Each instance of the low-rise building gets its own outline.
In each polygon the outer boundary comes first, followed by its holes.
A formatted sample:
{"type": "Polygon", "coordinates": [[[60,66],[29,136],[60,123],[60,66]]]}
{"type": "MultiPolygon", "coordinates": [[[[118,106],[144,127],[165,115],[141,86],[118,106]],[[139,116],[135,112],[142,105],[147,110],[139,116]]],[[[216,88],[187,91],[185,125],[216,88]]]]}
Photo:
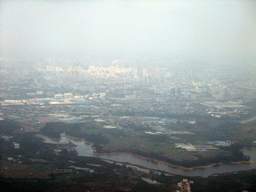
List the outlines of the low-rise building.
{"type": "Polygon", "coordinates": [[[73,99],[74,97],[72,93],[64,93],[64,98],[67,99],[73,99]]]}
{"type": "Polygon", "coordinates": [[[187,180],[189,179],[183,179],[182,181],[178,183],[179,190],[176,191],[179,192],[191,192],[191,189],[190,184],[192,184],[195,182],[191,181],[187,180]]]}
{"type": "Polygon", "coordinates": [[[59,94],[55,94],[54,97],[56,99],[63,99],[64,98],[63,94],[57,93],[59,94]]]}

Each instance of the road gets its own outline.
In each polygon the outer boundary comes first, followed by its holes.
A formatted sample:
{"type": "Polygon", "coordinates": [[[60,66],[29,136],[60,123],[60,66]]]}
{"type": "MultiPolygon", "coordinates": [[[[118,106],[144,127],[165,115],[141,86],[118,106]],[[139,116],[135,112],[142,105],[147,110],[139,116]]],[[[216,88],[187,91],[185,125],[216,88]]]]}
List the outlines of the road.
{"type": "Polygon", "coordinates": [[[241,121],[239,122],[243,124],[251,122],[256,120],[256,116],[253,117],[246,120],[241,121]]]}

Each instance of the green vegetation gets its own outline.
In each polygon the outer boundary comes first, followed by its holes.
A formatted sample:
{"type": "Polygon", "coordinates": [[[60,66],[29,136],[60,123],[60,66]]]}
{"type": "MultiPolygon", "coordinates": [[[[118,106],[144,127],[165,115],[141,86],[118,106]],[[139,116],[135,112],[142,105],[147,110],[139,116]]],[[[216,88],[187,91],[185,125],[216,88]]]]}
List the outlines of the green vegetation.
{"type": "MultiPolygon", "coordinates": [[[[100,133],[96,134],[88,134],[84,131],[83,133],[80,128],[84,126],[84,124],[67,124],[58,122],[54,122],[52,123],[48,123],[39,131],[41,132],[52,138],[60,138],[60,134],[62,133],[66,133],[68,135],[80,138],[82,138],[86,139],[86,141],[95,143],[96,144],[107,144],[109,140],[100,133]]],[[[90,127],[95,126],[95,124],[91,123],[87,126],[90,127]]]]}
{"type": "Polygon", "coordinates": [[[248,160],[241,154],[236,153],[229,148],[223,148],[211,149],[206,152],[195,151],[194,149],[188,150],[176,147],[175,143],[179,142],[187,144],[189,143],[193,145],[205,145],[209,141],[227,141],[225,140],[240,141],[240,149],[245,143],[247,147],[249,142],[252,142],[255,137],[255,126],[252,124],[249,126],[241,124],[230,118],[223,119],[209,118],[199,118],[195,124],[181,123],[170,123],[164,127],[168,131],[177,131],[179,140],[175,140],[171,138],[174,135],[162,134],[157,134],[153,135],[145,133],[147,129],[152,132],[156,132],[157,126],[152,128],[148,126],[139,126],[131,122],[122,129],[108,129],[104,128],[105,123],[93,121],[93,117],[88,123],[67,124],[61,123],[50,123],[40,130],[43,133],[53,138],[59,138],[61,133],[65,132],[68,135],[84,139],[95,144],[97,152],[129,152],[141,155],[146,157],[151,154],[161,160],[165,159],[167,161],[171,160],[175,162],[187,162],[188,165],[195,165],[197,161],[205,165],[213,163],[246,160],[248,160]],[[243,142],[244,138],[248,139],[248,142],[243,142]],[[225,160],[225,156],[229,156],[225,160]]]}
{"type": "Polygon", "coordinates": [[[12,136],[16,133],[18,133],[18,129],[19,131],[22,127],[17,123],[13,121],[5,120],[1,121],[0,122],[0,135],[11,136],[12,136]]]}
{"type": "Polygon", "coordinates": [[[242,172],[235,174],[230,174],[224,175],[214,176],[207,178],[193,178],[194,182],[195,183],[191,185],[191,190],[194,192],[205,192],[203,191],[212,192],[220,191],[231,192],[241,191],[244,190],[255,191],[256,187],[256,176],[255,172],[251,171],[249,172],[242,172]]]}
{"type": "Polygon", "coordinates": [[[246,141],[248,141],[252,142],[256,140],[256,122],[253,122],[249,123],[240,127],[239,130],[235,131],[234,134],[234,139],[246,141]]]}
{"type": "Polygon", "coordinates": [[[155,187],[150,185],[146,182],[142,180],[140,181],[135,185],[131,191],[132,192],[154,192],[156,191],[155,187]]]}

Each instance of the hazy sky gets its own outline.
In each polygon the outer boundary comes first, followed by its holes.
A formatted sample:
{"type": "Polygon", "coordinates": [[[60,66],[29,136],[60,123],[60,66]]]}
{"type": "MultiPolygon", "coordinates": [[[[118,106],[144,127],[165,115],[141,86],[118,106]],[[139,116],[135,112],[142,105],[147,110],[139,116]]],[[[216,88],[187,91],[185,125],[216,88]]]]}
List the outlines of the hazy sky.
{"type": "Polygon", "coordinates": [[[256,56],[256,1],[238,0],[205,0],[201,1],[191,0],[184,1],[180,0],[162,1],[134,1],[130,0],[108,1],[34,1],[30,0],[26,1],[15,1],[1,0],[1,28],[1,49],[2,55],[37,55],[41,56],[62,55],[79,56],[88,54],[92,52],[100,54],[133,53],[153,53],[157,54],[162,53],[170,55],[202,56],[225,55],[243,55],[256,56]]]}

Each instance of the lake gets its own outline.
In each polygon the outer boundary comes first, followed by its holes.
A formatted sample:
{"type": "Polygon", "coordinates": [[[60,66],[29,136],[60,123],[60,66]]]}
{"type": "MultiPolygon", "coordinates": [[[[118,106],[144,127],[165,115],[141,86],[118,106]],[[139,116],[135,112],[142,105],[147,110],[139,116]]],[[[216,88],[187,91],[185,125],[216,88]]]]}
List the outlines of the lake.
{"type": "MultiPolygon", "coordinates": [[[[256,163],[252,164],[225,164],[202,169],[197,169],[191,170],[191,171],[173,167],[166,165],[167,164],[158,163],[140,158],[132,155],[133,154],[129,154],[123,153],[125,154],[105,155],[100,155],[96,156],[100,158],[123,163],[131,164],[143,167],[147,169],[152,169],[165,172],[171,174],[187,176],[199,176],[206,177],[215,174],[232,172],[246,170],[256,169],[256,163]]],[[[94,156],[93,154],[94,150],[91,145],[90,145],[86,143],[82,140],[76,140],[76,141],[65,136],[63,136],[60,140],[60,142],[51,142],[49,138],[45,136],[43,136],[45,142],[58,143],[60,143],[64,141],[67,142],[71,141],[70,142],[78,146],[74,147],[77,151],[79,156],[90,156],[90,157],[94,156]]],[[[247,150],[243,151],[243,153],[251,158],[250,160],[256,162],[256,151],[254,150],[247,150]]]]}
{"type": "MultiPolygon", "coordinates": [[[[211,175],[214,174],[231,172],[238,171],[256,169],[256,164],[236,164],[238,165],[232,164],[225,164],[202,169],[196,169],[189,171],[190,170],[185,170],[178,168],[172,167],[165,164],[159,163],[154,162],[142,159],[138,157],[134,156],[130,154],[118,154],[116,155],[102,155],[98,157],[102,158],[125,163],[138,165],[149,169],[152,169],[166,172],[170,174],[189,176],[202,176],[206,177],[211,175]]],[[[256,162],[256,151],[254,150],[246,150],[245,149],[244,154],[250,156],[252,161],[256,162]]]]}

